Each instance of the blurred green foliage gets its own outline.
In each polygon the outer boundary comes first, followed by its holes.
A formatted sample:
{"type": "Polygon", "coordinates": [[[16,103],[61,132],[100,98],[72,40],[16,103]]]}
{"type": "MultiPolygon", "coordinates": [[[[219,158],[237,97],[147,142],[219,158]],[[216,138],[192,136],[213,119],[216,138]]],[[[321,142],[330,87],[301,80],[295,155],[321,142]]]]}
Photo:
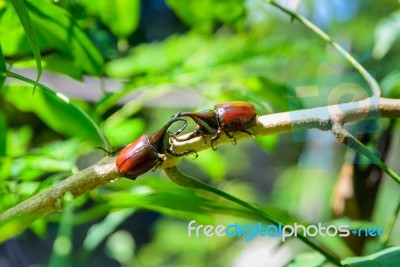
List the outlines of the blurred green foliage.
{"type": "MultiPolygon", "coordinates": [[[[0,212],[57,183],[71,174],[95,163],[102,155],[95,147],[121,146],[157,129],[179,110],[200,110],[212,107],[215,103],[239,100],[253,102],[260,115],[345,102],[365,97],[370,90],[343,58],[301,25],[265,2],[256,0],[125,1],[24,0],[31,22],[24,23],[9,0],[0,1],[0,212]],[[65,75],[80,82],[89,76],[121,81],[123,85],[117,90],[89,85],[66,97],[56,83],[49,86],[41,85],[32,96],[33,81],[24,84],[8,76],[7,71],[35,70],[39,56],[35,55],[35,41],[41,52],[41,65],[45,74],[65,75]]],[[[231,266],[247,255],[245,248],[251,246],[239,238],[187,238],[187,223],[194,219],[205,224],[253,223],[260,219],[242,208],[200,191],[179,187],[166,180],[160,171],[141,176],[135,181],[120,179],[71,202],[65,200],[65,208],[61,214],[53,214],[40,219],[17,239],[35,251],[34,242],[54,244],[52,257],[45,248],[30,263],[71,264],[89,266],[231,266]],[[142,213],[143,209],[153,211],[152,215],[142,213]]],[[[233,146],[228,144],[215,151],[202,151],[197,160],[186,159],[179,165],[186,172],[248,202],[263,208],[284,222],[302,221],[332,223],[331,197],[347,150],[335,142],[310,132],[265,136],[233,146]],[[307,156],[316,151],[317,159],[307,156]]],[[[397,70],[400,53],[398,24],[400,7],[397,1],[320,1],[306,0],[290,6],[321,27],[356,57],[380,81],[383,97],[400,97],[400,75],[397,70]]],[[[374,225],[387,226],[396,204],[400,188],[385,179],[376,200],[373,218],[367,222],[348,219],[347,224],[356,226],[374,225]]],[[[294,241],[282,246],[293,252],[279,257],[291,266],[304,266],[305,262],[320,266],[327,260],[294,241]]],[[[320,241],[344,258],[353,253],[342,239],[320,241]]],[[[363,254],[370,254],[382,249],[380,239],[369,239],[363,254]]],[[[352,266],[368,266],[381,255],[345,261],[352,266]]],[[[398,158],[399,141],[397,137],[392,144],[389,164],[400,170],[394,159],[398,158]]],[[[388,245],[399,245],[400,228],[398,221],[388,245]]],[[[268,240],[273,248],[267,256],[275,263],[279,245],[268,240]]],[[[398,260],[398,251],[394,249],[386,253],[398,260]]],[[[67,79],[67,87],[74,89],[76,83],[67,79]]],[[[400,136],[396,127],[393,136],[400,136]]]]}

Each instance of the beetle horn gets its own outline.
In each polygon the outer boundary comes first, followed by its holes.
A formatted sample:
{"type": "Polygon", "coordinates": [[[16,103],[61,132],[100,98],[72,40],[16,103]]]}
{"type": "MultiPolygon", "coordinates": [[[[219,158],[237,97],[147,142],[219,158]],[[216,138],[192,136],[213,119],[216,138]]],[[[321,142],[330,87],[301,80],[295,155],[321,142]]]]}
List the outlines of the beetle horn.
{"type": "Polygon", "coordinates": [[[177,119],[177,118],[181,117],[182,113],[181,111],[180,111],[175,114],[176,115],[171,116],[171,120],[177,119]]]}

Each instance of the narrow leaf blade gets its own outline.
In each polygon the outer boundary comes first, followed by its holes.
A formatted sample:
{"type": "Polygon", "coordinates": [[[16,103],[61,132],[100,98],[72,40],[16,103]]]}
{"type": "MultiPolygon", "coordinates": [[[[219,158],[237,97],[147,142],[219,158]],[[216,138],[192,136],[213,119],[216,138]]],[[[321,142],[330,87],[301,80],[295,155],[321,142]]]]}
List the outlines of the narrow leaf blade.
{"type": "Polygon", "coordinates": [[[23,0],[11,0],[11,4],[12,4],[19,18],[24,30],[36,62],[37,68],[37,75],[36,82],[34,85],[34,91],[40,78],[42,73],[41,57],[40,50],[36,36],[29,13],[23,0]]]}
{"type": "Polygon", "coordinates": [[[5,75],[2,75],[1,73],[5,73],[6,71],[6,65],[4,56],[2,50],[1,46],[0,44],[0,90],[3,85],[5,80],[5,75]]]}

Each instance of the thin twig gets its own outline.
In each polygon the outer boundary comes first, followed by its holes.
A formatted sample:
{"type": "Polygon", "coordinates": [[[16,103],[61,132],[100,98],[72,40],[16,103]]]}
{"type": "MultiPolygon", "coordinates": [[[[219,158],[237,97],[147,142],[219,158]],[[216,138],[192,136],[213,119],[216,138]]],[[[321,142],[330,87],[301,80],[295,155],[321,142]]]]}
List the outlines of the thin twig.
{"type": "MultiPolygon", "coordinates": [[[[369,158],[372,162],[378,166],[387,174],[391,177],[400,185],[400,176],[398,175],[390,168],[376,155],[370,150],[365,146],[356,138],[344,128],[342,124],[338,122],[334,122],[332,126],[332,131],[336,138],[342,143],[348,146],[357,151],[363,155],[369,158]]],[[[387,244],[400,211],[400,202],[399,202],[392,216],[389,221],[385,231],[385,234],[382,239],[382,245],[384,246],[387,244]]]]}
{"type": "MultiPolygon", "coordinates": [[[[374,98],[369,98],[349,103],[333,105],[322,107],[285,112],[259,116],[257,125],[249,131],[255,136],[263,136],[273,134],[277,134],[315,128],[322,130],[331,130],[332,121],[338,121],[343,123],[352,122],[363,120],[370,118],[400,118],[400,99],[374,98]]],[[[178,152],[193,150],[198,152],[210,148],[210,137],[205,136],[206,143],[205,145],[201,137],[194,138],[184,142],[178,142],[174,143],[174,150],[178,152]]],[[[168,160],[163,163],[162,167],[167,168],[176,165],[177,159],[168,155],[168,160]]],[[[231,143],[230,139],[223,134],[219,139],[216,140],[215,145],[231,143]]],[[[252,137],[242,132],[237,132],[234,135],[235,140],[248,139],[252,137]]]]}
{"type": "Polygon", "coordinates": [[[299,14],[284,7],[275,1],[273,0],[265,0],[270,4],[276,7],[282,11],[287,14],[293,19],[298,21],[313,32],[330,45],[342,55],[343,55],[346,60],[359,72],[369,85],[371,90],[372,96],[377,97],[381,96],[381,91],[378,83],[364,67],[352,56],[341,46],[336,42],[332,40],[332,38],[318,27],[306,18],[299,14]]]}
{"type": "Polygon", "coordinates": [[[385,229],[385,233],[381,240],[383,248],[384,247],[388,244],[389,240],[394,229],[395,224],[400,214],[400,200],[394,212],[390,218],[385,229]]]}
{"type": "Polygon", "coordinates": [[[368,147],[364,146],[361,142],[350,133],[346,130],[340,122],[334,122],[332,126],[332,132],[339,141],[349,147],[357,151],[371,160],[372,162],[378,166],[386,173],[395,181],[400,185],[400,177],[391,169],[372,151],[368,147]]]}

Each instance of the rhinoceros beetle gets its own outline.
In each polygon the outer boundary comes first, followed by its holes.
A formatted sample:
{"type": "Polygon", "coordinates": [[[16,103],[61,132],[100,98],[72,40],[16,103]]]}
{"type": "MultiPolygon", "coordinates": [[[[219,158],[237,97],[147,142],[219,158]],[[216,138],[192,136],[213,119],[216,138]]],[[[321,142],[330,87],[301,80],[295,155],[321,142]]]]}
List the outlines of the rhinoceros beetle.
{"type": "Polygon", "coordinates": [[[121,176],[134,180],[140,175],[150,170],[155,170],[163,162],[163,158],[160,154],[168,153],[175,156],[182,156],[193,153],[197,158],[197,153],[194,151],[188,151],[178,152],[171,150],[170,139],[170,135],[178,135],[187,127],[187,121],[181,118],[176,117],[172,117],[170,121],[159,130],[148,135],[143,135],[130,144],[113,152],[108,153],[112,155],[119,154],[116,160],[116,165],[121,176]],[[171,125],[178,121],[184,121],[184,125],[174,133],[169,132],[168,130],[171,125]]]}
{"type": "Polygon", "coordinates": [[[240,131],[251,135],[251,133],[247,130],[257,124],[257,114],[254,107],[251,103],[241,101],[237,101],[214,105],[214,109],[210,109],[198,112],[179,112],[172,117],[176,118],[181,117],[190,117],[197,125],[196,130],[184,138],[175,136],[174,138],[179,141],[185,141],[198,136],[202,136],[203,140],[205,135],[213,135],[211,139],[211,146],[213,150],[216,150],[214,143],[220,136],[223,131],[236,145],[236,141],[231,134],[233,132],[240,131]]]}

